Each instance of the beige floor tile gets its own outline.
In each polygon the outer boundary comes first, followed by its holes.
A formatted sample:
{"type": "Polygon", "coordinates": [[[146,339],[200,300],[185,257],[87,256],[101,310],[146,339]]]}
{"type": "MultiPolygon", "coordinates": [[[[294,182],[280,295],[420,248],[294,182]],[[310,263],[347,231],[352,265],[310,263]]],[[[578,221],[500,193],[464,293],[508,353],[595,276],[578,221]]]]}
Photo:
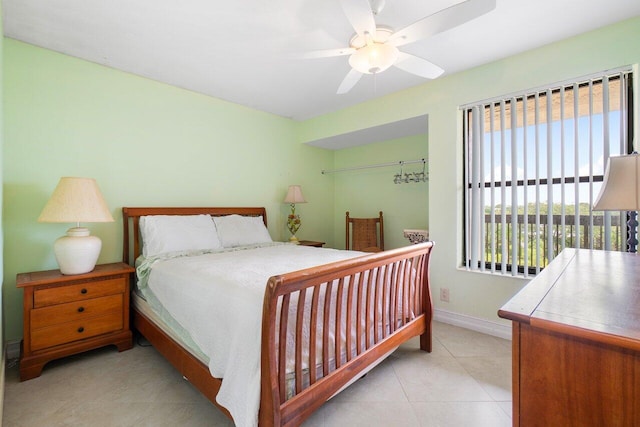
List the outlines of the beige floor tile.
{"type": "Polygon", "coordinates": [[[504,412],[511,418],[513,417],[513,403],[510,399],[510,401],[505,401],[497,402],[497,403],[504,412]]]}
{"type": "MultiPolygon", "coordinates": [[[[399,347],[395,354],[399,355],[400,354],[413,352],[414,353],[418,353],[422,352],[420,349],[419,337],[414,337],[408,341],[399,346],[399,347]]],[[[438,339],[434,336],[432,340],[432,352],[428,353],[436,356],[443,356],[447,357],[452,356],[450,352],[446,349],[438,339]]]]}
{"type": "Polygon", "coordinates": [[[460,427],[464,426],[483,427],[507,427],[511,426],[511,418],[507,416],[495,402],[415,402],[411,404],[419,421],[421,427],[460,427]]]}
{"type": "Polygon", "coordinates": [[[55,425],[50,423],[51,415],[65,405],[65,402],[60,401],[44,400],[45,401],[27,399],[19,400],[13,400],[9,401],[5,398],[3,409],[3,427],[29,427],[55,425]]]}
{"type": "MultiPolygon", "coordinates": [[[[432,354],[420,351],[418,338],[411,339],[377,367],[319,409],[304,423],[305,427],[365,426],[369,427],[453,426],[509,425],[511,416],[510,373],[510,343],[490,336],[435,322],[432,354]]],[[[7,427],[109,426],[232,426],[231,422],[176,371],[154,348],[135,345],[133,349],[120,353],[109,347],[51,362],[45,368],[41,377],[19,383],[17,367],[6,370],[3,425],[7,427]]]]}
{"type": "Polygon", "coordinates": [[[448,324],[438,323],[434,328],[434,334],[437,340],[455,357],[484,357],[482,356],[494,357],[505,356],[510,357],[511,353],[511,342],[503,339],[486,335],[473,331],[448,324]]]}
{"type": "Polygon", "coordinates": [[[406,402],[378,402],[374,403],[364,402],[328,402],[321,409],[324,420],[324,426],[329,427],[388,427],[392,426],[413,427],[417,427],[420,425],[416,416],[410,403],[406,402]]]}
{"type": "Polygon", "coordinates": [[[69,405],[52,414],[50,420],[58,424],[49,424],[56,425],[106,427],[119,426],[124,427],[151,426],[192,426],[196,427],[203,426],[234,426],[231,422],[208,402],[171,404],[165,403],[107,402],[106,403],[94,402],[86,405],[82,404],[69,405]]]}
{"type": "Polygon", "coordinates": [[[480,385],[462,366],[454,357],[438,357],[420,354],[411,354],[403,358],[393,361],[393,368],[400,381],[409,400],[413,402],[422,401],[492,401],[491,397],[480,385]]]}
{"type": "Polygon", "coordinates": [[[495,401],[507,401],[511,400],[511,396],[512,361],[511,357],[464,357],[456,359],[465,369],[495,401]]]}
{"type": "Polygon", "coordinates": [[[408,402],[407,398],[404,393],[403,388],[394,372],[389,357],[364,377],[352,384],[331,400],[342,403],[349,402],[408,402]]]}

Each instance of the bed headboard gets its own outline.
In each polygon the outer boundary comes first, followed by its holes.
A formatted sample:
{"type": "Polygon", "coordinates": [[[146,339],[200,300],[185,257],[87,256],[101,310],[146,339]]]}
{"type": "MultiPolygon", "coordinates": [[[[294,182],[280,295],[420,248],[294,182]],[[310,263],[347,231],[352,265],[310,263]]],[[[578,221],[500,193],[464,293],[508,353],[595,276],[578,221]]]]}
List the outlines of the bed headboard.
{"type": "Polygon", "coordinates": [[[189,215],[208,214],[212,216],[222,216],[236,214],[246,216],[262,216],[265,226],[267,226],[266,208],[262,207],[122,207],[124,228],[123,239],[123,262],[133,266],[136,258],[140,255],[142,246],[141,238],[139,230],[139,221],[141,216],[154,215],[189,215]]]}

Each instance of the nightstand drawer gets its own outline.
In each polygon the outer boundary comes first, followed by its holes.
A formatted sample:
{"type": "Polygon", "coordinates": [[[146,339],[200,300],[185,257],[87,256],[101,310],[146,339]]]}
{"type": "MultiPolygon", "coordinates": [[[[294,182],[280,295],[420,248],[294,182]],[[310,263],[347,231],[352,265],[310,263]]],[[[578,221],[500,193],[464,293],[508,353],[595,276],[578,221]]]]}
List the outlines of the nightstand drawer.
{"type": "Polygon", "coordinates": [[[56,304],[67,303],[73,301],[77,301],[120,293],[124,293],[126,286],[126,279],[119,276],[119,278],[86,282],[64,286],[54,287],[35,290],[33,298],[34,301],[33,308],[43,307],[56,304]]]}
{"type": "Polygon", "coordinates": [[[122,312],[114,312],[106,315],[89,319],[74,321],[33,330],[31,334],[31,349],[34,351],[87,338],[119,330],[123,328],[123,319],[122,312]]]}
{"type": "Polygon", "coordinates": [[[45,327],[72,321],[81,321],[113,312],[122,313],[123,307],[123,294],[117,294],[104,297],[87,300],[55,305],[31,310],[31,328],[35,330],[45,327]]]}

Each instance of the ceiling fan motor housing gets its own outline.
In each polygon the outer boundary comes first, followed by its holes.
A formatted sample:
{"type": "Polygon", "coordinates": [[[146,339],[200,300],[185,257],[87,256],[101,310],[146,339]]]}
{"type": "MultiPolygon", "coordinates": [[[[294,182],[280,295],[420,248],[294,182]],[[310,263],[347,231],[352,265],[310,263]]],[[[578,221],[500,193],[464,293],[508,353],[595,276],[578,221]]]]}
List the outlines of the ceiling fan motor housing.
{"type": "Polygon", "coordinates": [[[357,50],[349,57],[349,64],[355,69],[366,74],[374,74],[384,71],[394,64],[398,57],[398,50],[395,46],[386,43],[393,30],[387,27],[377,26],[375,35],[371,36],[368,32],[363,35],[355,34],[350,41],[350,46],[357,50]]]}
{"type": "Polygon", "coordinates": [[[350,56],[349,63],[353,68],[363,73],[370,74],[378,73],[384,71],[392,65],[394,64],[398,57],[398,49],[394,46],[388,44],[378,43],[373,43],[359,49],[350,56]]]}

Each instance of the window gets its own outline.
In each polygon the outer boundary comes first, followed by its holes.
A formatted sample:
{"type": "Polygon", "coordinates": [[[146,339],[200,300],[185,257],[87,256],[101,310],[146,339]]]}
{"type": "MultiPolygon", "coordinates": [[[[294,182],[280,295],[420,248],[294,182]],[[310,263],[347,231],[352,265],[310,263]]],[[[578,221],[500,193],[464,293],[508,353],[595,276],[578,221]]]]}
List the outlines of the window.
{"type": "Polygon", "coordinates": [[[624,213],[591,211],[591,207],[601,187],[608,157],[631,153],[631,71],[626,69],[526,93],[487,101],[463,107],[465,158],[465,240],[463,264],[469,269],[527,276],[538,273],[565,247],[617,250],[625,250],[626,230],[624,213]]]}

